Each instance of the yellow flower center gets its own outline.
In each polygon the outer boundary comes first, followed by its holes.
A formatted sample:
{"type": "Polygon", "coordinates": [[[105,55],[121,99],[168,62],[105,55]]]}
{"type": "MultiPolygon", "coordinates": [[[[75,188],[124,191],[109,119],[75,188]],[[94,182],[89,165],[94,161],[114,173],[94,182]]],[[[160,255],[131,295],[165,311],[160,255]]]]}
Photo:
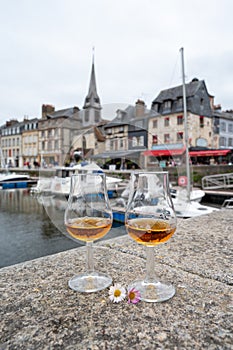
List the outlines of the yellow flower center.
{"type": "Polygon", "coordinates": [[[134,292],[130,292],[129,295],[129,299],[132,300],[134,299],[136,295],[135,294],[134,292]]]}
{"type": "Polygon", "coordinates": [[[114,292],[114,297],[119,297],[121,295],[121,291],[118,289],[117,288],[114,292]]]}

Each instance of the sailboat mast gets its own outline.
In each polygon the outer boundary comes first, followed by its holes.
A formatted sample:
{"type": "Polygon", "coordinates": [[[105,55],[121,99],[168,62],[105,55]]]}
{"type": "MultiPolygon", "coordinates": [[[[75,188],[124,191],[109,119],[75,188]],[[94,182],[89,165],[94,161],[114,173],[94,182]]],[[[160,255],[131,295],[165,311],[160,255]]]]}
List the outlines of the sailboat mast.
{"type": "Polygon", "coordinates": [[[185,154],[186,166],[187,186],[187,193],[188,201],[190,201],[190,194],[191,190],[190,186],[191,182],[190,173],[189,154],[189,139],[188,130],[187,111],[186,91],[185,82],[185,76],[184,61],[184,57],[183,48],[180,49],[181,55],[182,77],[183,93],[183,101],[184,117],[184,121],[185,141],[185,147],[186,145],[185,154]]]}

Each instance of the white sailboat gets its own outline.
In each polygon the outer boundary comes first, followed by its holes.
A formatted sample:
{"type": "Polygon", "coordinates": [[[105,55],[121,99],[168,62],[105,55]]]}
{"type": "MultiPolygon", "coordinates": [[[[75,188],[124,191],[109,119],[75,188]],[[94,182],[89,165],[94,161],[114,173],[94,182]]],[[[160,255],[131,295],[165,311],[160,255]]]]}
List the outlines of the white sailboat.
{"type": "Polygon", "coordinates": [[[183,48],[180,49],[181,55],[182,76],[183,96],[184,122],[185,132],[185,147],[186,145],[185,154],[185,159],[186,171],[187,183],[180,192],[182,196],[177,195],[173,200],[174,205],[177,217],[187,218],[192,217],[208,214],[218,209],[203,205],[196,201],[192,200],[191,196],[192,192],[191,183],[191,177],[189,157],[189,149],[188,151],[189,143],[188,125],[187,114],[187,110],[186,91],[185,80],[184,57],[183,48]]]}

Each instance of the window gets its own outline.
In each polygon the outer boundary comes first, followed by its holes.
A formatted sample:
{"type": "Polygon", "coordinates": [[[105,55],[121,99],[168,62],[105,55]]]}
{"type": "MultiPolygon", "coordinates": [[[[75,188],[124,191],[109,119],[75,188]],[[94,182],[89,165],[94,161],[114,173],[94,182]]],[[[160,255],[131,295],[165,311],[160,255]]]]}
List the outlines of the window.
{"type": "Polygon", "coordinates": [[[88,122],[89,120],[89,111],[87,110],[85,110],[85,122],[88,122]]]}
{"type": "Polygon", "coordinates": [[[177,107],[182,108],[183,104],[183,98],[181,97],[179,97],[177,101],[177,107]]]}
{"type": "Polygon", "coordinates": [[[226,131],[226,123],[225,122],[221,122],[220,125],[220,130],[224,132],[226,131]]]}
{"type": "Polygon", "coordinates": [[[124,146],[124,141],[121,137],[121,139],[119,139],[119,148],[123,148],[124,146]]]}
{"type": "Polygon", "coordinates": [[[98,110],[95,110],[95,121],[96,123],[100,121],[99,120],[100,114],[98,110]]]}
{"type": "Polygon", "coordinates": [[[45,150],[45,142],[43,140],[41,144],[42,150],[45,150]]]}
{"type": "Polygon", "coordinates": [[[220,138],[219,142],[220,146],[226,146],[226,138],[224,137],[220,137],[220,138]]]}
{"type": "Polygon", "coordinates": [[[177,125],[183,125],[183,115],[179,115],[178,117],[177,115],[177,125]]]}
{"type": "Polygon", "coordinates": [[[114,144],[114,140],[110,140],[110,150],[113,150],[114,144]]]}
{"type": "Polygon", "coordinates": [[[157,128],[158,126],[158,120],[156,119],[157,120],[153,120],[153,128],[157,128]]]}
{"type": "Polygon", "coordinates": [[[144,136],[143,135],[139,137],[139,141],[138,142],[139,146],[144,146],[144,136]]]}
{"type": "Polygon", "coordinates": [[[48,142],[48,151],[51,151],[52,149],[52,141],[50,139],[48,142]]]}
{"type": "Polygon", "coordinates": [[[231,147],[233,146],[233,139],[231,138],[229,138],[228,141],[228,146],[231,147]]]}
{"type": "Polygon", "coordinates": [[[200,116],[200,128],[203,128],[204,126],[204,116],[200,116]]]}
{"type": "Polygon", "coordinates": [[[169,126],[169,120],[170,122],[169,117],[166,117],[164,120],[164,126],[167,127],[169,126]]]}
{"type": "Polygon", "coordinates": [[[233,132],[233,124],[229,124],[228,127],[228,132],[233,132]]]}
{"type": "Polygon", "coordinates": [[[59,145],[58,140],[55,140],[54,146],[55,150],[58,150],[59,149],[59,145]]]}
{"type": "Polygon", "coordinates": [[[137,145],[137,139],[138,138],[134,137],[132,139],[132,147],[136,147],[137,145]]]}
{"type": "Polygon", "coordinates": [[[164,109],[166,110],[170,110],[171,108],[171,102],[172,101],[168,100],[164,102],[164,109]]]}
{"type": "Polygon", "coordinates": [[[183,140],[183,132],[178,132],[177,135],[177,141],[183,140]]]}
{"type": "Polygon", "coordinates": [[[165,143],[169,143],[170,139],[170,134],[164,134],[164,141],[165,143]]]}
{"type": "Polygon", "coordinates": [[[158,142],[158,136],[157,135],[153,135],[152,138],[152,142],[153,144],[157,144],[158,142]]]}
{"type": "Polygon", "coordinates": [[[112,133],[112,128],[107,128],[106,130],[106,134],[109,135],[113,134],[112,133]]]}

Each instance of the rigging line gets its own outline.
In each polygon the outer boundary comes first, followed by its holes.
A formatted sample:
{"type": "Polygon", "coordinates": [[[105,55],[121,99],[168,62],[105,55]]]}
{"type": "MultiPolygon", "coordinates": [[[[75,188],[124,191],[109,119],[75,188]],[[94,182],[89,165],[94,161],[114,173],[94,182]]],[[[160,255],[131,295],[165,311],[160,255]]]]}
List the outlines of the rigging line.
{"type": "Polygon", "coordinates": [[[171,86],[174,78],[175,72],[177,69],[179,57],[179,54],[177,54],[176,62],[175,63],[172,73],[170,81],[168,86],[171,86]]]}

